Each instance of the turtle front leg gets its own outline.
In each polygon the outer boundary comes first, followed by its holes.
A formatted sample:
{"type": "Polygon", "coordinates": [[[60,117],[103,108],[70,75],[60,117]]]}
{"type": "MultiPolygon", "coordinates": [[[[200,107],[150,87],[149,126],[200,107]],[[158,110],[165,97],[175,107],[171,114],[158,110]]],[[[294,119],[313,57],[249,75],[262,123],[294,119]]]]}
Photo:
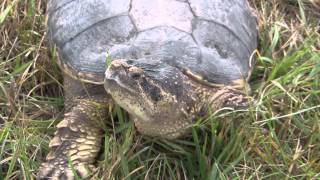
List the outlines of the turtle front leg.
{"type": "Polygon", "coordinates": [[[213,96],[211,96],[210,100],[211,108],[214,110],[218,110],[225,107],[234,108],[236,109],[248,107],[250,103],[252,100],[252,98],[243,92],[232,88],[227,86],[216,91],[213,96]]]}
{"type": "Polygon", "coordinates": [[[65,110],[66,108],[64,118],[57,126],[57,130],[53,138],[50,142],[49,146],[51,149],[49,154],[47,155],[46,162],[41,165],[37,180],[38,179],[66,179],[68,180],[75,179],[75,177],[84,178],[88,176],[99,151],[100,151],[103,132],[103,125],[104,121],[108,116],[108,107],[111,103],[111,99],[106,94],[102,88],[98,87],[90,87],[93,85],[88,85],[84,87],[79,85],[80,82],[75,82],[69,78],[65,78],[65,110]],[[88,93],[95,94],[89,97],[88,93]]]}
{"type": "Polygon", "coordinates": [[[103,130],[101,127],[101,121],[99,124],[99,119],[107,116],[106,108],[100,104],[89,100],[81,99],[77,105],[72,108],[70,112],[66,113],[64,118],[57,126],[58,130],[56,132],[54,137],[50,142],[49,146],[51,150],[47,157],[47,162],[43,164],[39,173],[39,178],[50,178],[48,177],[59,179],[74,179],[75,173],[80,177],[87,177],[89,173],[88,169],[90,169],[100,149],[103,130]]]}

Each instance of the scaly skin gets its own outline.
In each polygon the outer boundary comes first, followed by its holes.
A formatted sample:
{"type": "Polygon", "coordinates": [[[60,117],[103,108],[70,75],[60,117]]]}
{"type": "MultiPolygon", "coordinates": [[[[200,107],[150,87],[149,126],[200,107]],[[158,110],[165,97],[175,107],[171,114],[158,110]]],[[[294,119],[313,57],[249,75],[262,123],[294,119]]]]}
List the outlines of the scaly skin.
{"type": "Polygon", "coordinates": [[[218,110],[222,108],[233,108],[235,109],[244,108],[248,107],[250,103],[252,100],[252,98],[244,93],[245,92],[234,89],[231,87],[226,86],[217,90],[211,97],[207,97],[209,100],[210,98],[209,102],[211,110],[218,110]]]}
{"type": "Polygon", "coordinates": [[[55,134],[49,145],[51,149],[46,162],[42,164],[38,175],[38,179],[63,179],[72,180],[77,176],[81,178],[85,178],[89,176],[90,172],[94,167],[93,164],[98,153],[100,151],[104,120],[108,117],[108,110],[107,106],[111,104],[111,100],[107,95],[102,86],[83,84],[81,82],[74,80],[67,75],[64,78],[65,100],[65,114],[64,118],[57,126],[58,129],[55,134]]]}

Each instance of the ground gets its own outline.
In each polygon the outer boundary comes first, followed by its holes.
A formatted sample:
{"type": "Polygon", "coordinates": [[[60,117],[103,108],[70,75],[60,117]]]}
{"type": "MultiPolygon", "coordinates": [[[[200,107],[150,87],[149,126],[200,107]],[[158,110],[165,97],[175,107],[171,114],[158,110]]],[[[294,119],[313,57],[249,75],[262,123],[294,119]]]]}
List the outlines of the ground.
{"type": "MultiPolygon", "coordinates": [[[[317,0],[264,0],[260,1],[250,0],[259,20],[259,43],[251,79],[252,93],[257,103],[246,110],[238,111],[222,110],[205,119],[198,119],[189,136],[173,141],[168,141],[142,136],[135,131],[132,122],[127,120],[127,115],[118,107],[113,108],[113,114],[106,126],[103,149],[97,163],[98,168],[94,178],[117,179],[198,179],[212,178],[225,179],[320,179],[320,172],[320,58],[320,32],[319,28],[320,6],[317,0]]],[[[48,143],[55,130],[55,126],[63,117],[63,94],[61,73],[56,63],[56,55],[54,49],[50,48],[46,38],[45,14],[46,0],[1,0],[0,5],[0,179],[33,179],[48,150],[48,143]]]]}

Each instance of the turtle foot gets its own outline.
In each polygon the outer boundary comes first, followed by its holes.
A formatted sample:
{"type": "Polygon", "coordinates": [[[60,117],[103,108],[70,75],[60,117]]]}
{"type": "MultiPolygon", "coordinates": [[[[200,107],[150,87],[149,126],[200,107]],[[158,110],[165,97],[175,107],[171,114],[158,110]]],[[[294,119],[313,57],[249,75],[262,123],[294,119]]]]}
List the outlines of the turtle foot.
{"type": "Polygon", "coordinates": [[[62,180],[83,179],[90,176],[90,171],[94,169],[93,163],[94,163],[101,146],[101,142],[103,130],[98,120],[103,117],[107,117],[107,108],[104,107],[94,102],[83,100],[81,100],[77,105],[72,108],[70,112],[66,113],[64,118],[57,126],[58,129],[49,144],[50,150],[45,163],[43,163],[38,174],[38,179],[64,179],[62,180]]]}
{"type": "Polygon", "coordinates": [[[76,164],[68,163],[67,159],[64,157],[60,157],[42,164],[40,168],[40,170],[38,174],[37,179],[42,180],[42,179],[63,180],[64,180],[85,179],[90,177],[91,173],[94,169],[94,167],[95,166],[82,163],[76,164]]]}

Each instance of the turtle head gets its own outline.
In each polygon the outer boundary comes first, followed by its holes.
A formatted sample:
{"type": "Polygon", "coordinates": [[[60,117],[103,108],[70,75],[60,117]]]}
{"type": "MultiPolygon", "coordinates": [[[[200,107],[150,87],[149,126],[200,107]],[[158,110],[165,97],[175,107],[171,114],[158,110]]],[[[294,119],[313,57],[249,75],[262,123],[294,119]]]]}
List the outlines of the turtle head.
{"type": "Polygon", "coordinates": [[[247,99],[243,93],[228,87],[212,87],[208,85],[203,85],[196,80],[196,77],[192,78],[192,74],[189,75],[182,72],[177,68],[169,65],[160,61],[156,61],[144,59],[136,60],[114,60],[109,66],[105,75],[105,88],[112,97],[115,102],[131,114],[135,120],[138,131],[152,131],[143,134],[156,135],[169,138],[179,137],[179,135],[168,136],[167,133],[180,133],[177,131],[185,130],[196,116],[202,116],[206,114],[209,108],[216,110],[225,107],[238,107],[247,105],[247,99]],[[158,129],[170,132],[157,132],[158,129]]]}
{"type": "Polygon", "coordinates": [[[145,121],[175,121],[179,119],[187,118],[184,111],[189,111],[194,103],[192,102],[193,96],[192,91],[190,91],[188,84],[185,83],[184,75],[176,68],[160,62],[146,59],[139,59],[137,60],[114,60],[109,66],[105,75],[105,88],[115,101],[118,104],[136,118],[145,121]]]}

